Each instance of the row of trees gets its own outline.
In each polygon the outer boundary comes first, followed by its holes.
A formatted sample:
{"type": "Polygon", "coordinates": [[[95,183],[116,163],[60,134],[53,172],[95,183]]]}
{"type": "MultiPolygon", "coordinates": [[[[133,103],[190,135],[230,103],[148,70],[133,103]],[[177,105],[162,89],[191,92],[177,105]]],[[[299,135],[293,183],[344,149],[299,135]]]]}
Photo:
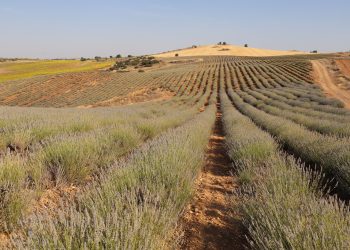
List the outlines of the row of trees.
{"type": "MultiPolygon", "coordinates": [[[[227,45],[227,43],[225,42],[220,42],[216,45],[227,45]]],[[[248,44],[244,44],[244,47],[248,47],[248,44]]]]}
{"type": "Polygon", "coordinates": [[[151,56],[147,57],[148,56],[141,56],[139,57],[133,57],[122,61],[118,61],[109,69],[112,70],[124,70],[128,68],[128,67],[132,67],[136,69],[146,67],[151,67],[155,64],[157,64],[161,61],[156,60],[155,57],[151,56]]]}
{"type": "MultiPolygon", "coordinates": [[[[108,57],[95,56],[94,59],[94,60],[99,61],[103,61],[108,59],[108,57]]],[[[113,56],[109,56],[109,59],[113,59],[114,58],[119,59],[124,57],[120,54],[116,55],[115,57],[113,56]]],[[[91,60],[93,59],[82,57],[81,56],[80,61],[84,61],[91,60]]],[[[134,57],[131,55],[126,56],[129,58],[134,57]]]]}
{"type": "Polygon", "coordinates": [[[15,58],[0,58],[0,62],[12,61],[16,61],[21,59],[15,58]]]}

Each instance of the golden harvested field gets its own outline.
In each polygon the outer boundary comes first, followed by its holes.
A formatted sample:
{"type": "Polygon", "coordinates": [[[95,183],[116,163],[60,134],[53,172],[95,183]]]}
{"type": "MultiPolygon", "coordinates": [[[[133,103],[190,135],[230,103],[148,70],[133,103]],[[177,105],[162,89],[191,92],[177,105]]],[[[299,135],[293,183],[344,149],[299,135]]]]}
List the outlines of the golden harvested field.
{"type": "Polygon", "coordinates": [[[307,54],[309,53],[298,51],[287,51],[273,50],[253,48],[233,45],[207,45],[203,46],[198,46],[195,48],[189,48],[177,50],[156,54],[155,56],[160,58],[173,57],[177,54],[182,57],[189,56],[248,56],[264,57],[271,56],[277,56],[296,55],[307,54]]]}

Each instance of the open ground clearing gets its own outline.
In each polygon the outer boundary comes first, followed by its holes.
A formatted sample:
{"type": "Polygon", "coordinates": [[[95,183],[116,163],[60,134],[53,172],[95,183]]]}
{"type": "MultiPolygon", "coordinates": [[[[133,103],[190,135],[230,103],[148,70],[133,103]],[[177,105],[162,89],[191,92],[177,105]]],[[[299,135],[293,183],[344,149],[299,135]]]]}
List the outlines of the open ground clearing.
{"type": "Polygon", "coordinates": [[[98,71],[58,74],[4,82],[0,87],[0,179],[1,194],[0,215],[1,245],[9,248],[28,249],[202,249],[239,248],[268,249],[350,249],[350,213],[348,205],[350,198],[350,112],[341,100],[327,96],[314,78],[313,71],[316,64],[319,76],[328,79],[328,73],[316,60],[327,59],[330,55],[296,55],[267,57],[205,56],[187,58],[147,72],[102,72],[98,71]]]}

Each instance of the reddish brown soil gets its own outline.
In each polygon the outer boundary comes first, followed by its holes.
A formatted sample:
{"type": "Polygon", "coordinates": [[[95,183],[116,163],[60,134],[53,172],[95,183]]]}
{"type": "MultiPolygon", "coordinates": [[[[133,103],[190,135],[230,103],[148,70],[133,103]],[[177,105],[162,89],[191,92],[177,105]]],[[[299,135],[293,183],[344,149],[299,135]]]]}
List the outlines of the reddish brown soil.
{"type": "Polygon", "coordinates": [[[10,72],[6,69],[0,68],[0,74],[3,74],[8,73],[10,72]]]}
{"type": "Polygon", "coordinates": [[[332,73],[327,69],[327,65],[323,61],[319,61],[313,60],[312,63],[314,71],[314,78],[317,83],[319,83],[326,93],[328,95],[338,99],[342,101],[345,105],[345,107],[350,108],[350,91],[343,89],[342,89],[338,86],[337,85],[337,80],[332,73]]]}
{"type": "Polygon", "coordinates": [[[224,145],[225,138],[223,132],[220,110],[218,112],[215,127],[208,146],[206,163],[200,175],[195,184],[195,195],[192,201],[185,210],[180,222],[180,231],[184,231],[184,237],[179,249],[244,249],[244,239],[243,228],[237,204],[238,198],[233,195],[233,191],[237,186],[237,180],[232,174],[232,170],[231,163],[226,153],[224,145]]]}
{"type": "Polygon", "coordinates": [[[11,245],[10,236],[6,233],[0,233],[0,249],[11,249],[11,245]]]}
{"type": "Polygon", "coordinates": [[[336,63],[339,68],[344,75],[348,77],[350,77],[350,60],[348,59],[342,59],[340,60],[336,60],[336,63]]]}
{"type": "Polygon", "coordinates": [[[0,101],[1,105],[32,106],[44,106],[51,104],[58,107],[75,106],[75,100],[80,98],[87,99],[89,95],[99,95],[101,89],[112,88],[110,93],[92,101],[87,105],[85,104],[78,107],[86,108],[104,106],[126,105],[135,103],[169,99],[173,96],[172,92],[163,90],[159,88],[155,89],[150,87],[135,86],[135,91],[128,93],[123,88],[122,84],[119,84],[122,92],[118,92],[118,88],[110,84],[111,81],[118,83],[118,77],[122,78],[122,75],[103,71],[90,71],[88,72],[68,73],[50,76],[46,79],[35,81],[29,84],[24,84],[14,91],[7,85],[0,89],[3,93],[9,92],[9,94],[0,97],[0,101]]]}
{"type": "Polygon", "coordinates": [[[29,100],[20,106],[31,106],[39,103],[44,100],[49,100],[58,96],[66,96],[67,93],[78,93],[87,89],[92,88],[99,84],[102,84],[107,81],[111,79],[111,75],[107,72],[97,71],[92,71],[90,72],[66,73],[67,74],[55,75],[51,76],[48,80],[42,81],[38,81],[34,83],[24,87],[20,89],[14,94],[7,97],[6,99],[2,100],[2,104],[6,105],[10,104],[13,100],[29,100]],[[38,93],[40,93],[40,97],[32,98],[28,97],[34,96],[38,96],[38,93]]]}
{"type": "Polygon", "coordinates": [[[51,212],[56,213],[55,209],[56,209],[60,206],[62,201],[72,201],[81,190],[82,187],[78,187],[71,185],[72,186],[62,187],[58,187],[46,190],[44,192],[40,197],[38,201],[35,201],[35,204],[33,204],[32,210],[36,212],[40,212],[45,211],[46,213],[50,213],[51,212]]]}

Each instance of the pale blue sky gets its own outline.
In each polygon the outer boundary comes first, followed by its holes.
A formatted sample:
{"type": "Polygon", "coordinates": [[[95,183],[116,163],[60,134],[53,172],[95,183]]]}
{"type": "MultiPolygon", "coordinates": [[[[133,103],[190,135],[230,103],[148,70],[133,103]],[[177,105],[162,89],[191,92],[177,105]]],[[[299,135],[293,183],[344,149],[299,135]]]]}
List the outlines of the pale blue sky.
{"type": "Polygon", "coordinates": [[[106,56],[119,54],[145,54],[185,47],[195,44],[208,44],[223,41],[233,44],[239,45],[247,43],[252,47],[276,49],[288,49],[330,51],[350,51],[350,0],[344,0],[246,0],[237,1],[179,0],[175,1],[157,0],[136,0],[130,1],[110,0],[0,0],[0,57],[33,57],[50,58],[106,56]]]}

